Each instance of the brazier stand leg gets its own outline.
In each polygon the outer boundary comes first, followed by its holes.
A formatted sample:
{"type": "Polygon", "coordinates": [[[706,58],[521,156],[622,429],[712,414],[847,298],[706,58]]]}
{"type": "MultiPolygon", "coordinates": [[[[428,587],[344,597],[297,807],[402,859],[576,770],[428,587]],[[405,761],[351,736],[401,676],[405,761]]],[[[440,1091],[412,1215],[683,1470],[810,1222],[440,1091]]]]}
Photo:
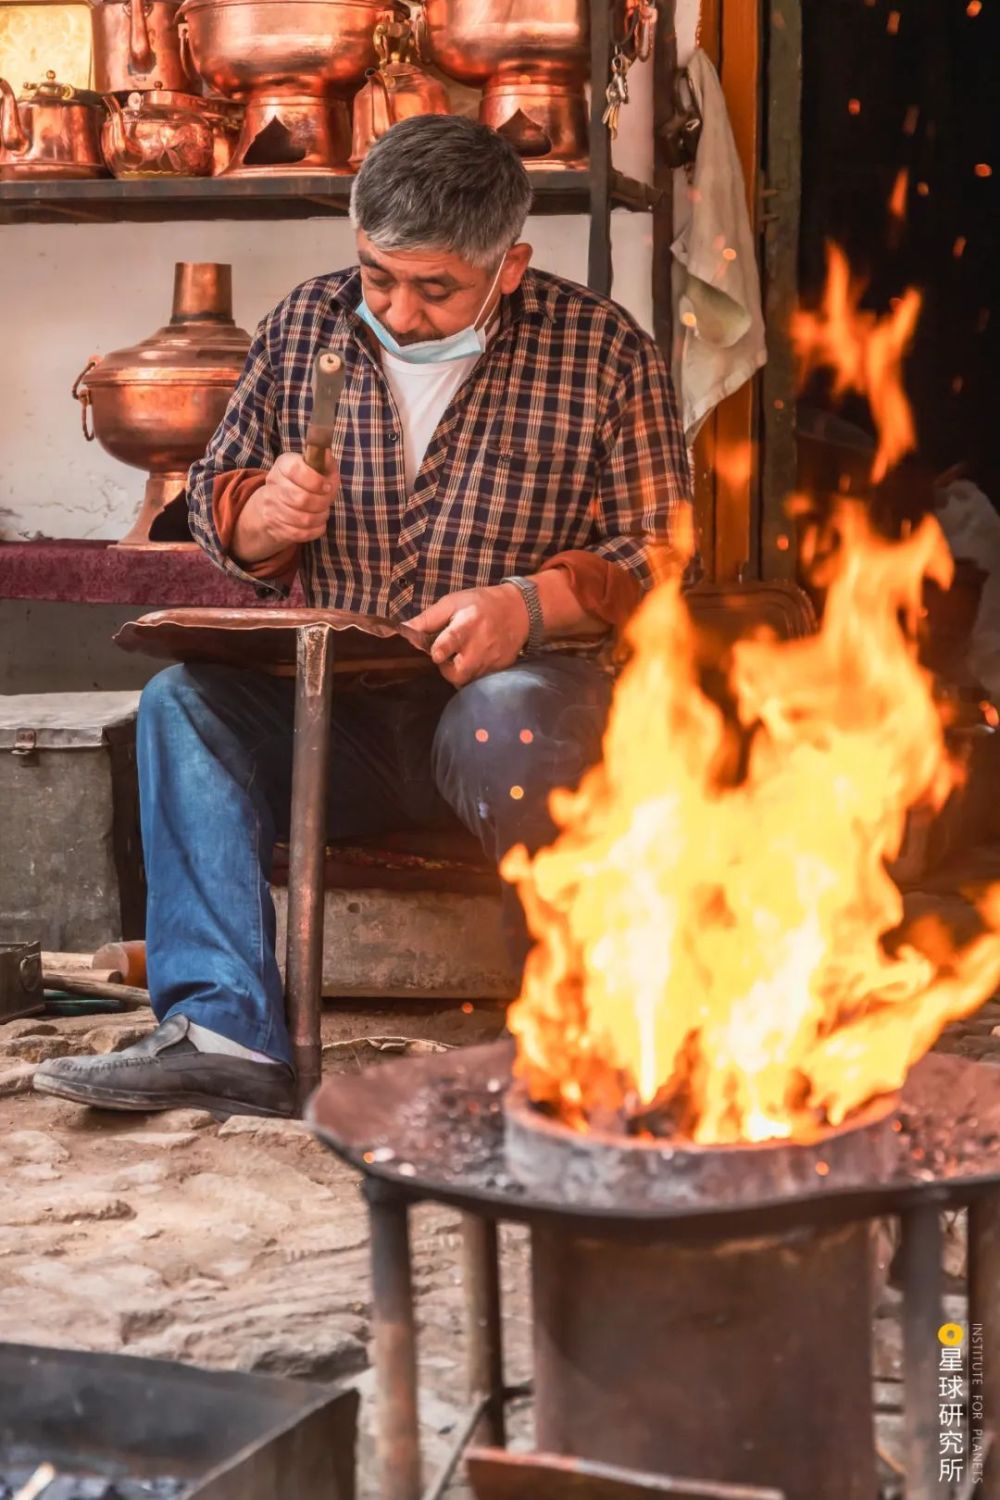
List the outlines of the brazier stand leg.
{"type": "Polygon", "coordinates": [[[321,1005],[327,784],[333,681],[333,631],[327,624],[301,626],[297,633],[297,648],[287,909],[286,1006],[297,1076],[297,1096],[300,1109],[321,1081],[321,1005]]]}
{"type": "Polygon", "coordinates": [[[942,1238],[939,1207],[932,1203],[908,1209],[901,1217],[901,1264],[903,1301],[904,1408],[906,1500],[937,1500],[940,1494],[939,1473],[938,1377],[940,1344],[937,1335],[942,1320],[941,1282],[942,1238]]]}
{"type": "Polygon", "coordinates": [[[417,1351],[407,1202],[385,1184],[369,1177],[364,1188],[370,1219],[373,1307],[374,1360],[376,1383],[376,1453],[380,1500],[420,1500],[421,1481],[417,1395],[417,1351]]]}
{"type": "Polygon", "coordinates": [[[498,1249],[498,1231],[496,1223],[472,1213],[462,1215],[463,1273],[466,1321],[468,1393],[472,1402],[488,1396],[488,1403],[473,1435],[474,1442],[500,1448],[505,1445],[503,1360],[502,1354],[501,1307],[498,1249]]]}

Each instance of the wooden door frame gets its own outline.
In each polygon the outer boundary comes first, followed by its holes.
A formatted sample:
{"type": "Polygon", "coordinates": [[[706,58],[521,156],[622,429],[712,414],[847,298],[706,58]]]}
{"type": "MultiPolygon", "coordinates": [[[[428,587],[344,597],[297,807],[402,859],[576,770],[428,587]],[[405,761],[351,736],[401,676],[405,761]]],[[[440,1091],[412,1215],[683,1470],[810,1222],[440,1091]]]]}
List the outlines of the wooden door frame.
{"type": "MultiPolygon", "coordinates": [[[[694,446],[694,477],[696,517],[706,572],[719,582],[754,575],[753,500],[756,490],[756,381],[750,381],[723,401],[701,428],[694,446]]],[[[760,150],[761,0],[702,0],[697,40],[718,71],[743,172],[752,228],[757,232],[760,150]]]]}
{"type": "Polygon", "coordinates": [[[768,359],[762,371],[720,405],[701,429],[694,448],[695,510],[706,573],[720,582],[741,578],[792,576],[795,554],[789,543],[784,506],[795,485],[795,379],[788,330],[796,297],[800,179],[801,0],[747,0],[702,0],[698,41],[718,70],[744,176],[751,225],[759,246],[768,359]]]}

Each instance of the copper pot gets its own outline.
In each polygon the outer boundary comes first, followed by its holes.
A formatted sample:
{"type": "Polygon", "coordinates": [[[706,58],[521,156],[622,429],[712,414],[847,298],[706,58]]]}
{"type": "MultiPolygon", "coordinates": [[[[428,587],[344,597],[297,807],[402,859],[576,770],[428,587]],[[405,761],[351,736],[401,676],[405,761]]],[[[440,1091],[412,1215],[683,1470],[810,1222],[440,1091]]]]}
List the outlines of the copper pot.
{"type": "Polygon", "coordinates": [[[97,0],[91,7],[94,49],[94,87],[103,94],[122,93],[144,88],[175,90],[189,89],[195,80],[188,72],[181,57],[177,21],[178,0],[97,0]]]}
{"type": "Polygon", "coordinates": [[[201,97],[170,90],[155,89],[130,94],[124,109],[113,95],[108,96],[109,117],[103,125],[101,143],[105,158],[114,175],[119,178],[194,177],[210,176],[212,172],[215,146],[214,131],[203,110],[201,97]]]}
{"type": "Polygon", "coordinates": [[[228,170],[229,174],[348,171],[349,121],[343,99],[362,80],[366,67],[375,62],[371,33],[381,7],[369,0],[184,0],[178,15],[182,44],[211,91],[246,102],[244,127],[228,170]]]}
{"type": "Polygon", "coordinates": [[[538,79],[554,68],[560,72],[570,69],[583,80],[589,71],[589,16],[586,0],[509,0],[501,7],[488,0],[423,0],[421,22],[425,27],[433,59],[444,72],[470,85],[481,85],[502,70],[529,71],[538,79]]]}
{"type": "Polygon", "coordinates": [[[366,83],[355,97],[353,108],[353,140],[350,166],[356,171],[373,143],[398,121],[420,114],[448,114],[450,109],[447,91],[442,84],[414,62],[415,41],[411,22],[389,11],[382,14],[375,28],[373,40],[379,63],[377,68],[368,70],[366,83]]]}
{"type": "Polygon", "coordinates": [[[360,82],[367,67],[375,62],[371,35],[380,7],[371,0],[182,0],[178,22],[196,70],[214,92],[239,99],[259,93],[285,92],[319,97],[347,91],[360,82]]]}
{"type": "Polygon", "coordinates": [[[185,490],[188,467],[203,454],[242,372],[251,337],[233,323],[231,266],[216,264],[178,263],[175,268],[173,307],[170,323],[139,343],[104,357],[94,356],[74,382],[73,395],[80,401],[84,434],[89,442],[96,436],[106,450],[122,462],[150,471],[141,512],[124,540],[125,545],[146,542],[151,523],[161,509],[185,490]]]}
{"type": "Polygon", "coordinates": [[[41,179],[89,178],[108,175],[98,143],[103,113],[103,102],[99,95],[58,83],[50,70],[41,84],[26,84],[20,97],[16,98],[9,84],[0,78],[0,179],[8,180],[28,176],[41,179]]]}
{"type": "Polygon", "coordinates": [[[570,166],[587,159],[585,85],[589,70],[589,14],[586,0],[507,0],[502,8],[483,0],[425,0],[417,9],[418,32],[426,33],[429,54],[443,72],[465,83],[486,88],[479,118],[507,134],[526,156],[543,159],[546,166],[570,166]]]}

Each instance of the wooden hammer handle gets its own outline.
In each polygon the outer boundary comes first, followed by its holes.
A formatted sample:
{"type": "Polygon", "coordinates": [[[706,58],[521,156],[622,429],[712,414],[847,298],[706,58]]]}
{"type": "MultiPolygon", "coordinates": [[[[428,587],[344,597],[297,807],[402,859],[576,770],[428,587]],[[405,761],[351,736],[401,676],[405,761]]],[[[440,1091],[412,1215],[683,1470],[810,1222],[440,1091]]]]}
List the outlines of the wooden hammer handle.
{"type": "Polygon", "coordinates": [[[316,357],[313,368],[313,408],[304,443],[304,458],[307,465],[319,474],[326,474],[326,456],[331,446],[337,406],[344,382],[344,367],[342,359],[331,350],[323,350],[316,357]]]}

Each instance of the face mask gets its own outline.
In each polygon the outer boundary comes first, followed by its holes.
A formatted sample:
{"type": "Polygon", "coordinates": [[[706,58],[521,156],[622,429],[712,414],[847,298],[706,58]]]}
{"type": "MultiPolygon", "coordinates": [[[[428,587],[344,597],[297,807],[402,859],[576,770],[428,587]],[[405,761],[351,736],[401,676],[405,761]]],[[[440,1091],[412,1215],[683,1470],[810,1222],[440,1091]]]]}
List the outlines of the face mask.
{"type": "Polygon", "coordinates": [[[486,330],[477,326],[495,290],[505,261],[504,257],[473,323],[453,334],[440,338],[401,345],[369,309],[363,296],[355,311],[368,326],[385,349],[394,356],[407,363],[418,365],[447,362],[484,353],[486,346],[486,330]]]}

